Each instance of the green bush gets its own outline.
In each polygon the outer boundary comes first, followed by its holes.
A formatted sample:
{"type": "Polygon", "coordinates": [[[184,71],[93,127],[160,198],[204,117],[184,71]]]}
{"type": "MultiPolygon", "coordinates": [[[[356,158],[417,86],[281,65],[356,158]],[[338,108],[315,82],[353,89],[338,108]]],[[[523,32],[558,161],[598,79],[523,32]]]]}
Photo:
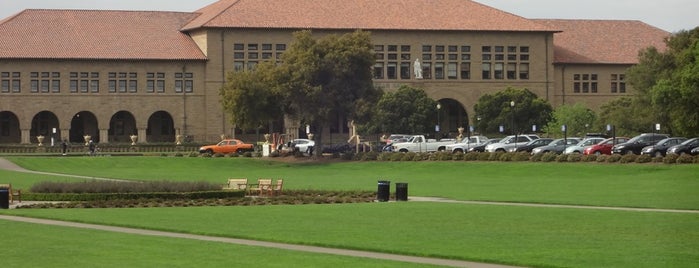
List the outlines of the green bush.
{"type": "Polygon", "coordinates": [[[694,157],[688,154],[682,154],[676,159],[676,163],[681,164],[687,164],[694,163],[694,157]]]}
{"type": "Polygon", "coordinates": [[[464,160],[464,158],[465,154],[461,152],[456,152],[458,153],[453,153],[452,158],[452,160],[456,161],[460,161],[464,160]]]}
{"type": "Polygon", "coordinates": [[[218,158],[221,157],[225,157],[226,155],[222,153],[214,153],[212,157],[218,158]]]}
{"type": "Polygon", "coordinates": [[[638,157],[637,155],[633,154],[624,154],[619,161],[621,163],[634,163],[638,157]]]}
{"type": "Polygon", "coordinates": [[[564,154],[559,154],[561,155],[557,155],[555,159],[557,163],[558,162],[567,162],[568,158],[568,156],[564,154]]]}
{"type": "Polygon", "coordinates": [[[653,163],[662,163],[664,161],[664,157],[653,157],[652,160],[653,163]]]}
{"type": "Polygon", "coordinates": [[[467,161],[475,161],[479,160],[479,154],[482,154],[478,152],[470,152],[464,155],[464,160],[467,161]]]}
{"type": "Polygon", "coordinates": [[[375,161],[378,159],[379,155],[379,153],[375,151],[369,151],[371,152],[362,153],[360,160],[363,161],[375,161]]]}
{"type": "Polygon", "coordinates": [[[635,162],[638,163],[648,163],[652,161],[652,157],[650,155],[644,154],[636,158],[635,162]]]}
{"type": "Polygon", "coordinates": [[[582,155],[578,153],[567,154],[567,162],[578,162],[582,161],[582,155]]]}
{"type": "Polygon", "coordinates": [[[531,156],[530,153],[526,152],[516,152],[518,153],[514,153],[513,160],[514,161],[520,161],[518,162],[526,161],[530,161],[531,156]]]}
{"type": "Polygon", "coordinates": [[[488,161],[499,161],[502,155],[506,153],[503,152],[491,152],[487,160],[488,161]]]}
{"type": "Polygon", "coordinates": [[[596,161],[601,163],[606,162],[609,157],[609,155],[600,155],[596,157],[596,161]]]}
{"type": "Polygon", "coordinates": [[[582,159],[581,160],[581,161],[586,162],[595,162],[597,159],[597,155],[591,154],[589,155],[583,155],[582,159]]]}
{"type": "Polygon", "coordinates": [[[559,156],[555,153],[549,152],[545,153],[543,153],[541,157],[541,161],[544,162],[551,162],[557,160],[557,156],[559,156]]]}
{"type": "Polygon", "coordinates": [[[513,153],[501,153],[499,159],[497,160],[505,162],[509,162],[513,160],[513,153]]]}
{"type": "Polygon", "coordinates": [[[542,160],[543,153],[535,153],[537,154],[533,154],[530,159],[533,162],[541,162],[542,160]]]}
{"type": "Polygon", "coordinates": [[[379,154],[377,158],[378,161],[391,161],[391,156],[394,154],[390,152],[383,152],[379,154]]]}
{"type": "Polygon", "coordinates": [[[620,161],[622,157],[622,156],[617,154],[613,154],[606,157],[606,161],[609,163],[616,163],[620,161]]]}
{"type": "Polygon", "coordinates": [[[677,159],[679,158],[679,155],[675,154],[667,154],[663,159],[663,163],[668,164],[673,164],[677,163],[677,159]]]}

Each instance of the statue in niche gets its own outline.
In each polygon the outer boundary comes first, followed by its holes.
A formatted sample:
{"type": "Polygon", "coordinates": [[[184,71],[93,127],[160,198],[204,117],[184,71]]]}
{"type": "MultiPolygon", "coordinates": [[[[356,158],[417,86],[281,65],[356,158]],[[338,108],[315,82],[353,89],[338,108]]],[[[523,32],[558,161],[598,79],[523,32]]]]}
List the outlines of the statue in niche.
{"type": "Polygon", "coordinates": [[[414,63],[414,70],[415,78],[418,79],[422,79],[422,71],[421,64],[419,61],[419,59],[416,59],[414,63]]]}

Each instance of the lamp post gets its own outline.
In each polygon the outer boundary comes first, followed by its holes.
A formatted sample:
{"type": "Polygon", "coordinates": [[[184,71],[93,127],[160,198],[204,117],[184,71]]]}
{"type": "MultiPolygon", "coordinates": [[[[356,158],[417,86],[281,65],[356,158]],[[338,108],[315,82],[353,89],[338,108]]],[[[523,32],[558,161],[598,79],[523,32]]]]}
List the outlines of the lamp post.
{"type": "Polygon", "coordinates": [[[512,109],[511,115],[512,119],[512,131],[513,131],[515,135],[515,140],[514,138],[515,144],[515,153],[517,149],[517,144],[518,140],[517,133],[515,125],[515,102],[511,100],[510,105],[512,109]]]}
{"type": "Polygon", "coordinates": [[[440,114],[441,104],[438,102],[436,106],[437,112],[437,123],[435,127],[436,137],[435,135],[436,140],[439,140],[440,126],[440,114]]]}

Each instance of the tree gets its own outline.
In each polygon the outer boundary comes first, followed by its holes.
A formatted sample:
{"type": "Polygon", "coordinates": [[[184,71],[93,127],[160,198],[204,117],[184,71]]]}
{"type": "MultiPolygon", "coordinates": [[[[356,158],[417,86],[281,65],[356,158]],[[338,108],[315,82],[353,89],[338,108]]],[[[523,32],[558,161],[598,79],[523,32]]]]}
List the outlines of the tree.
{"type": "Polygon", "coordinates": [[[424,90],[404,85],[394,92],[388,92],[383,95],[375,106],[373,120],[362,126],[363,131],[377,133],[406,133],[410,134],[429,133],[433,126],[435,121],[435,109],[437,102],[427,96],[424,90]]]}
{"type": "Polygon", "coordinates": [[[555,136],[563,135],[561,131],[563,125],[566,125],[566,130],[569,136],[577,136],[581,137],[585,135],[585,133],[589,132],[589,128],[594,126],[596,116],[594,112],[580,103],[577,103],[572,105],[563,105],[558,107],[554,110],[552,119],[542,130],[550,135],[555,136]]]}
{"type": "Polygon", "coordinates": [[[599,115],[596,126],[597,129],[606,129],[606,125],[610,125],[614,127],[617,136],[626,136],[631,137],[640,133],[652,131],[652,127],[654,119],[653,113],[649,106],[642,104],[645,101],[638,97],[623,97],[612,101],[602,106],[599,115]]]}
{"type": "Polygon", "coordinates": [[[482,133],[495,133],[499,132],[499,127],[503,126],[505,132],[510,134],[519,133],[531,132],[532,125],[543,126],[547,124],[551,118],[552,106],[546,101],[537,97],[537,95],[527,89],[521,89],[507,88],[506,90],[498,92],[492,95],[488,94],[482,96],[474,107],[475,113],[471,121],[476,122],[476,130],[482,133]],[[514,108],[510,103],[514,102],[514,108]]]}
{"type": "Polygon", "coordinates": [[[273,121],[283,116],[280,96],[274,90],[275,81],[274,70],[274,66],[268,63],[263,63],[258,65],[255,71],[232,72],[227,75],[227,82],[220,90],[221,102],[224,110],[230,117],[231,122],[244,129],[256,129],[268,122],[273,121]]]}
{"type": "Polygon", "coordinates": [[[272,63],[261,64],[253,71],[231,73],[229,79],[229,83],[221,90],[224,106],[236,124],[253,125],[271,117],[279,117],[283,114],[315,128],[316,146],[322,150],[322,134],[325,128],[340,115],[351,119],[355,118],[363,119],[361,112],[380,96],[380,91],[373,86],[371,67],[374,62],[373,46],[368,32],[358,31],[343,35],[329,35],[316,40],[310,31],[294,32],[294,41],[282,56],[282,62],[276,65],[272,63]],[[268,115],[258,115],[265,112],[269,109],[268,115]]]}
{"type": "MultiPolygon", "coordinates": [[[[639,57],[639,63],[628,70],[629,83],[637,90],[636,104],[651,111],[651,122],[646,122],[645,131],[652,130],[652,125],[659,123],[664,126],[665,132],[680,136],[699,136],[699,84],[699,27],[689,31],[680,31],[666,40],[667,50],[663,52],[650,48],[642,52],[639,57]]],[[[640,115],[634,114],[639,119],[640,115]]]]}

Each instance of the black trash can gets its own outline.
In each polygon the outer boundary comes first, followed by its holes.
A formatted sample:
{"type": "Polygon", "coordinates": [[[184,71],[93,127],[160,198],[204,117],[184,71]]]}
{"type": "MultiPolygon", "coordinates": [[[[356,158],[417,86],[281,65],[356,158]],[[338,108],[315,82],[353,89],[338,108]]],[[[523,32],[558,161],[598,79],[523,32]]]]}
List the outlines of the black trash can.
{"type": "Polygon", "coordinates": [[[378,181],[377,201],[381,202],[385,202],[389,201],[390,195],[390,181],[382,181],[378,181]]]}
{"type": "Polygon", "coordinates": [[[396,192],[395,197],[396,201],[408,201],[408,183],[396,183],[396,192]]]}
{"type": "Polygon", "coordinates": [[[0,189],[0,209],[9,209],[9,193],[10,195],[9,189],[0,189]]]}

